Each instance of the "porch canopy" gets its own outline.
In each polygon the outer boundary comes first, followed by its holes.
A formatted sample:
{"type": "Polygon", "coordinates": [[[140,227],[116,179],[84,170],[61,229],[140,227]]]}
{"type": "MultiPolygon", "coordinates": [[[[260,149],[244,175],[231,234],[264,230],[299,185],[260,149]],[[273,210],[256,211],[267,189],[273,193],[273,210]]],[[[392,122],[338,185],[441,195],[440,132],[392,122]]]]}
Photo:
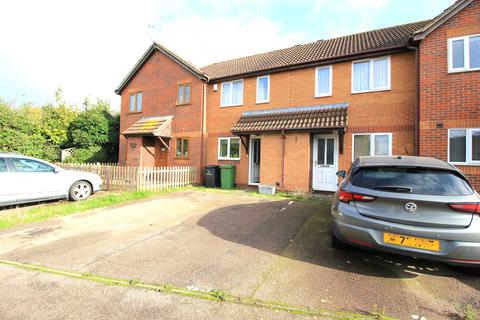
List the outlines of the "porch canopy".
{"type": "Polygon", "coordinates": [[[233,134],[241,135],[275,131],[300,130],[308,130],[310,131],[324,129],[346,129],[347,123],[347,108],[350,103],[346,103],[328,104],[304,107],[295,107],[278,109],[274,109],[251,111],[244,112],[238,121],[231,130],[233,134]]]}
{"type": "MultiPolygon", "coordinates": [[[[341,142],[347,126],[347,109],[350,103],[344,102],[343,103],[329,104],[301,107],[297,107],[274,109],[250,111],[244,112],[240,118],[230,131],[234,134],[248,139],[249,135],[277,131],[283,132],[288,131],[307,131],[320,132],[326,129],[339,130],[341,142]]],[[[247,141],[242,141],[247,150],[247,141]]],[[[339,147],[342,148],[343,144],[342,142],[339,147]]]]}
{"type": "Polygon", "coordinates": [[[155,136],[161,138],[171,138],[171,125],[173,116],[163,116],[159,117],[144,117],[136,122],[126,130],[122,132],[123,135],[128,136],[155,136]]]}

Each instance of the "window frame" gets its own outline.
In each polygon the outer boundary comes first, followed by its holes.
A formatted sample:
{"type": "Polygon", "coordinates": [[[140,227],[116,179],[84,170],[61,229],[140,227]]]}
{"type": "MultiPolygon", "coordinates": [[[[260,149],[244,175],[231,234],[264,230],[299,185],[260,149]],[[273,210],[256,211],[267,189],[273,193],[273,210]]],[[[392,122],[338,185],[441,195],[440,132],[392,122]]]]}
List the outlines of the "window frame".
{"type": "Polygon", "coordinates": [[[455,73],[464,72],[479,71],[480,67],[476,68],[470,68],[470,38],[475,37],[480,37],[480,34],[473,34],[469,35],[451,38],[447,39],[448,47],[448,53],[447,57],[448,63],[448,73],[455,73]],[[453,68],[453,41],[463,40],[464,50],[464,68],[453,68]]]}
{"type": "Polygon", "coordinates": [[[222,82],[220,88],[220,106],[223,107],[228,107],[239,106],[243,105],[244,91],[244,80],[242,79],[237,79],[239,80],[235,80],[224,82],[222,82]],[[237,104],[233,104],[233,95],[234,97],[233,90],[233,83],[235,83],[236,82],[241,82],[242,84],[242,97],[241,102],[237,104]],[[231,98],[232,104],[223,104],[223,88],[224,84],[229,84],[231,87],[231,98]]]}
{"type": "Polygon", "coordinates": [[[183,159],[188,160],[190,157],[190,138],[188,137],[176,137],[175,154],[175,159],[183,159]],[[187,156],[184,155],[183,150],[184,142],[185,140],[188,141],[187,150],[187,156]],[[179,157],[177,154],[178,144],[178,140],[181,140],[181,154],[179,157]]]}
{"type": "Polygon", "coordinates": [[[332,64],[327,66],[320,66],[315,68],[315,85],[314,92],[315,90],[314,96],[315,98],[324,97],[328,97],[333,95],[333,87],[332,89],[333,83],[333,68],[332,64]],[[329,69],[329,92],[325,93],[319,93],[318,90],[318,70],[320,70],[321,69],[329,69]]]}
{"type": "Polygon", "coordinates": [[[217,156],[218,160],[230,160],[239,161],[241,157],[241,141],[240,137],[219,137],[218,140],[218,149],[217,156]],[[234,158],[230,157],[231,144],[231,140],[234,139],[238,139],[239,141],[239,154],[238,158],[234,158]],[[221,154],[221,142],[222,140],[226,140],[228,141],[227,148],[227,157],[222,157],[221,154]]]}
{"type": "Polygon", "coordinates": [[[128,112],[129,114],[142,113],[143,111],[143,92],[141,91],[137,91],[139,92],[133,92],[129,93],[129,97],[128,112]],[[138,97],[139,93],[141,96],[141,106],[142,106],[140,110],[138,110],[138,97]],[[133,112],[131,108],[132,97],[134,97],[134,105],[133,112]]]}
{"type": "MultiPolygon", "coordinates": [[[[256,79],[256,104],[270,103],[270,75],[264,75],[262,76],[258,76],[256,79]],[[260,79],[262,79],[265,78],[267,79],[267,99],[259,99],[259,83],[260,79]]],[[[242,99],[243,101],[243,98],[242,99]]]]}
{"type": "Polygon", "coordinates": [[[358,60],[352,61],[351,68],[351,94],[356,94],[374,92],[387,91],[391,90],[391,57],[390,55],[384,56],[372,58],[358,60]],[[369,69],[370,73],[369,84],[369,89],[365,90],[355,91],[354,88],[354,65],[357,63],[362,63],[364,62],[369,62],[369,69]],[[387,77],[388,85],[385,87],[373,88],[374,81],[374,61],[382,60],[387,59],[387,77]]]}
{"type": "Polygon", "coordinates": [[[480,128],[449,128],[448,131],[448,142],[447,155],[448,163],[455,165],[476,166],[480,166],[480,160],[473,160],[472,157],[473,156],[472,151],[472,140],[473,132],[480,132],[480,128]],[[454,130],[465,130],[466,132],[466,146],[465,151],[466,153],[465,162],[458,162],[450,161],[450,143],[451,131],[454,130]]]}
{"type": "Polygon", "coordinates": [[[177,84],[177,90],[176,94],[177,96],[176,101],[176,105],[179,106],[185,105],[189,105],[191,104],[192,86],[190,82],[186,83],[183,83],[177,84]],[[180,103],[179,98],[179,90],[181,86],[183,91],[184,102],[180,103]],[[187,86],[191,87],[190,88],[190,92],[188,102],[185,102],[185,100],[186,94],[185,96],[187,86]]]}
{"type": "Polygon", "coordinates": [[[366,136],[366,135],[370,136],[370,155],[368,156],[376,156],[375,153],[375,136],[382,136],[387,135],[389,138],[389,143],[388,147],[389,151],[387,156],[392,156],[392,150],[393,134],[388,132],[376,132],[374,133],[358,133],[352,134],[352,162],[355,161],[355,136],[366,136]]]}

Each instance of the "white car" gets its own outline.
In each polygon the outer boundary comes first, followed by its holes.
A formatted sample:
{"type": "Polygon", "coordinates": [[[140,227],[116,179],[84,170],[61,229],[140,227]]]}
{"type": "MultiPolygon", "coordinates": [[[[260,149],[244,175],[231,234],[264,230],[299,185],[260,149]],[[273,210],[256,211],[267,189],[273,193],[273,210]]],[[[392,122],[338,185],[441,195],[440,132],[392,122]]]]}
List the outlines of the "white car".
{"type": "Polygon", "coordinates": [[[69,199],[75,201],[84,200],[102,188],[102,181],[100,176],[92,173],[77,171],[65,170],[57,166],[39,159],[12,153],[0,153],[0,206],[12,205],[16,204],[48,200],[63,199],[69,199]]]}

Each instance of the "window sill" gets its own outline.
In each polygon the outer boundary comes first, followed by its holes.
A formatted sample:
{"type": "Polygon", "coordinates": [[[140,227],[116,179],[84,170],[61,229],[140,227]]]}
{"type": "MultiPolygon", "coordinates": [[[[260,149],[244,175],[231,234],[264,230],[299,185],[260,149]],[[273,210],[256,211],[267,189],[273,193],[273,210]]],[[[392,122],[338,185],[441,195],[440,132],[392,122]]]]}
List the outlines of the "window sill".
{"type": "Polygon", "coordinates": [[[219,161],[240,161],[240,158],[218,158],[219,161]]]}
{"type": "Polygon", "coordinates": [[[220,105],[221,108],[230,107],[234,107],[243,106],[243,102],[242,104],[228,105],[220,105]]]}
{"type": "Polygon", "coordinates": [[[256,101],[256,104],[266,104],[271,102],[268,100],[264,100],[266,101],[256,101]]]}
{"type": "Polygon", "coordinates": [[[175,157],[172,159],[177,160],[190,160],[190,158],[180,157],[175,157]]]}
{"type": "Polygon", "coordinates": [[[315,98],[330,97],[332,96],[332,93],[326,93],[324,94],[315,94],[314,96],[315,98]]]}
{"type": "Polygon", "coordinates": [[[352,90],[351,94],[358,94],[369,93],[380,92],[387,91],[391,91],[391,88],[384,88],[382,89],[374,89],[365,91],[361,91],[353,92],[352,90]]]}
{"type": "Polygon", "coordinates": [[[177,102],[176,106],[187,106],[191,105],[191,103],[187,103],[179,104],[177,102]]]}
{"type": "Polygon", "coordinates": [[[141,114],[143,112],[141,111],[138,111],[134,112],[127,112],[127,115],[141,114]]]}
{"type": "Polygon", "coordinates": [[[471,72],[480,71],[480,68],[475,68],[473,69],[458,69],[460,70],[450,69],[448,70],[448,74],[452,74],[465,73],[471,72]]]}
{"type": "Polygon", "coordinates": [[[480,162],[447,162],[450,164],[456,166],[480,166],[480,162]]]}

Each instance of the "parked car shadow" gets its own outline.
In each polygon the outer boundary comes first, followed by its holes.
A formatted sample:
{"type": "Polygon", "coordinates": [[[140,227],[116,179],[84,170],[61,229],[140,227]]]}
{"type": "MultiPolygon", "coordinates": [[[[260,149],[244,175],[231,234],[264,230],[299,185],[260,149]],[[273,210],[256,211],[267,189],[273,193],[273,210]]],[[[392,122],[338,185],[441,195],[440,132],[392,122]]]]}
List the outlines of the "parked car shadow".
{"type": "Polygon", "coordinates": [[[456,278],[474,288],[480,291],[480,277],[469,275],[461,272],[455,268],[443,263],[418,259],[392,254],[355,248],[344,250],[333,249],[330,244],[330,214],[328,204],[324,203],[302,203],[296,202],[290,206],[288,201],[277,201],[224,207],[213,211],[205,215],[198,221],[198,225],[207,229],[214,235],[228,241],[251,247],[285,257],[347,272],[385,278],[414,278],[421,274],[429,274],[456,278]]]}
{"type": "Polygon", "coordinates": [[[27,209],[38,207],[45,205],[58,203],[61,202],[65,202],[68,200],[60,199],[55,199],[51,200],[45,200],[34,202],[23,203],[17,204],[12,205],[0,206],[0,213],[5,212],[9,210],[20,209],[24,208],[27,209]]]}

